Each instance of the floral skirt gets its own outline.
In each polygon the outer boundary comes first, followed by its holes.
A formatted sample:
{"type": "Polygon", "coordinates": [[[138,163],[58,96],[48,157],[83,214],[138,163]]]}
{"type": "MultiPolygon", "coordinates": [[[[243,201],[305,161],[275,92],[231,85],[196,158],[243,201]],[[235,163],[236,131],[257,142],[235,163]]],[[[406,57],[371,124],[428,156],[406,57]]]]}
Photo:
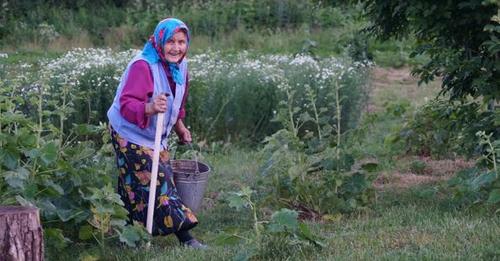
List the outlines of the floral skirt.
{"type": "MultiPolygon", "coordinates": [[[[118,187],[118,192],[129,213],[129,223],[136,221],[144,225],[147,223],[147,213],[148,205],[153,153],[152,149],[129,142],[118,135],[118,133],[111,128],[111,136],[112,142],[117,158],[117,165],[119,170],[118,187]]],[[[155,207],[153,221],[153,235],[166,235],[177,231],[190,229],[197,225],[198,221],[190,209],[184,205],[178,194],[173,178],[173,171],[170,165],[169,160],[168,151],[164,150],[160,152],[160,159],[157,178],[156,200],[154,206],[155,207]]]]}

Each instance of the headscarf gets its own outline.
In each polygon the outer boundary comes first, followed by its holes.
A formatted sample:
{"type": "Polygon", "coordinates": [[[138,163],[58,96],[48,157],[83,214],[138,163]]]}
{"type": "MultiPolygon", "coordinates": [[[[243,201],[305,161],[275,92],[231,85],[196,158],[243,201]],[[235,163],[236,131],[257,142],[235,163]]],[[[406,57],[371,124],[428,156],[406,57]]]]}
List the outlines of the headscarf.
{"type": "Polygon", "coordinates": [[[148,41],[145,45],[143,49],[142,54],[148,63],[152,64],[156,63],[160,61],[167,65],[168,65],[174,81],[178,84],[182,85],[184,82],[184,78],[179,68],[179,64],[184,58],[183,56],[178,63],[172,63],[167,61],[164,55],[163,47],[168,40],[177,32],[181,30],[185,30],[187,37],[187,44],[189,48],[189,30],[187,26],[180,20],[175,18],[167,18],[158,23],[156,27],[153,35],[151,35],[148,41]]]}

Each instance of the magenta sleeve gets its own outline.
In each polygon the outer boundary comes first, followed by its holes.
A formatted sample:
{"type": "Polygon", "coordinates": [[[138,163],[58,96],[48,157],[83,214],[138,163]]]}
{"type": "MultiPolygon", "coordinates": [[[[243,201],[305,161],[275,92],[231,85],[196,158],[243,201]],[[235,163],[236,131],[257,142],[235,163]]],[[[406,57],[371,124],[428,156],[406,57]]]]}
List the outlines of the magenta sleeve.
{"type": "Polygon", "coordinates": [[[150,68],[146,61],[140,60],[132,64],[129,70],[127,78],[120,96],[120,114],[128,121],[135,124],[141,128],[146,128],[149,123],[149,118],[145,114],[145,105],[148,101],[148,98],[152,96],[154,90],[153,79],[150,68]]]}

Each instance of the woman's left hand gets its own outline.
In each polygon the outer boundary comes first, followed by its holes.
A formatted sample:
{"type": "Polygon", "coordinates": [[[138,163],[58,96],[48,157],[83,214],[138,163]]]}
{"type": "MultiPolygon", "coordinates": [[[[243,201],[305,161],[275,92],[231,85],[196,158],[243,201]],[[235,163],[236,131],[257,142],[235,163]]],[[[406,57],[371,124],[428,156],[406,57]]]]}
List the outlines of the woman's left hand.
{"type": "Polygon", "coordinates": [[[183,143],[187,144],[192,142],[192,139],[190,131],[185,126],[182,120],[178,120],[175,126],[175,130],[177,135],[178,135],[180,142],[183,143]]]}
{"type": "Polygon", "coordinates": [[[183,129],[185,130],[183,130],[178,133],[180,141],[183,143],[188,144],[192,142],[192,139],[190,131],[186,128],[183,129]]]}

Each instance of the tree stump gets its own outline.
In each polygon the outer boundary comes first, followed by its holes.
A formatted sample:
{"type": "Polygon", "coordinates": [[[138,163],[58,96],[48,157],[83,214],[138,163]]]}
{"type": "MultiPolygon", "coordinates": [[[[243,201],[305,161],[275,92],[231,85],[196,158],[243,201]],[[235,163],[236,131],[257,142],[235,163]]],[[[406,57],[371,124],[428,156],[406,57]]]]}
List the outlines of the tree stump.
{"type": "Polygon", "coordinates": [[[33,207],[9,206],[0,206],[0,260],[11,261],[38,261],[44,259],[43,232],[40,221],[38,209],[33,207]]]}

